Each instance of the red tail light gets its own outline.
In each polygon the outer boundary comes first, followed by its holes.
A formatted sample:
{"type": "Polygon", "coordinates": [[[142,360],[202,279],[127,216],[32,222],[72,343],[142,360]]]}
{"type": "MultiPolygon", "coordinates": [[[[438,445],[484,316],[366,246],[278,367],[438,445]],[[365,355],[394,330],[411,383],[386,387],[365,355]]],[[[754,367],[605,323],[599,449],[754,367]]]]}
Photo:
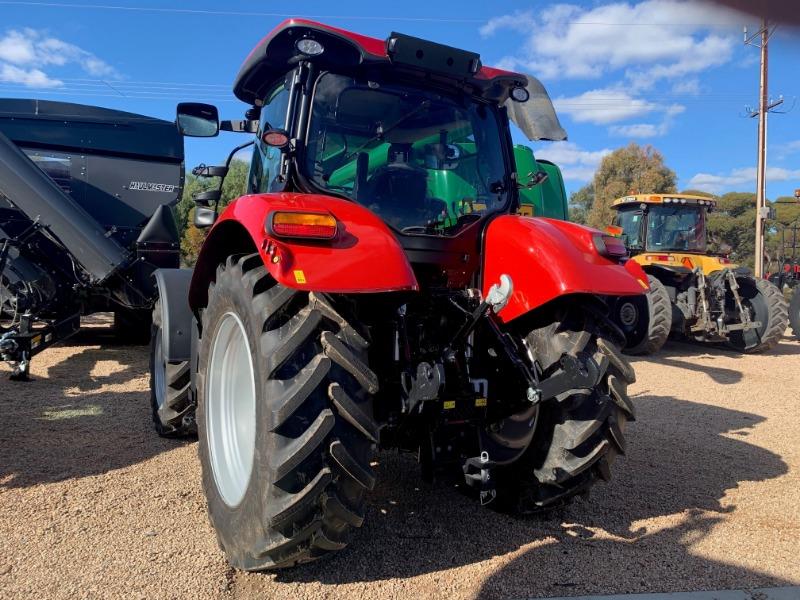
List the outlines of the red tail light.
{"type": "Polygon", "coordinates": [[[675,257],[668,255],[646,255],[645,259],[651,261],[668,262],[675,262],[675,257]]]}
{"type": "Polygon", "coordinates": [[[279,237],[311,239],[330,240],[336,237],[338,225],[335,217],[329,213],[284,211],[277,211],[272,213],[267,222],[267,232],[279,237]]]}
{"type": "Polygon", "coordinates": [[[612,235],[600,234],[596,234],[593,239],[595,247],[599,254],[612,258],[619,258],[627,256],[628,252],[626,247],[621,239],[612,235]]]}

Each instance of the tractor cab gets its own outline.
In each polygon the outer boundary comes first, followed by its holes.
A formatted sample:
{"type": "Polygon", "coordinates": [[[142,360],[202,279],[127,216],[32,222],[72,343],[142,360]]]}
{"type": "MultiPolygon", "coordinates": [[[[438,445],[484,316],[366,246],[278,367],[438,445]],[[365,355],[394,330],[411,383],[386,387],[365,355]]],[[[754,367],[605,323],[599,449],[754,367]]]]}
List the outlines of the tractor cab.
{"type": "MultiPolygon", "coordinates": [[[[556,166],[535,161],[531,150],[513,146],[508,124],[510,118],[530,140],[560,140],[567,139],[543,86],[533,77],[483,66],[478,54],[393,32],[383,41],[297,18],[282,23],[257,46],[243,64],[234,85],[234,95],[251,106],[243,123],[222,122],[222,129],[256,133],[247,190],[249,194],[297,192],[344,199],[367,207],[393,231],[417,271],[446,262],[446,287],[463,285],[477,274],[480,235],[491,216],[506,212],[567,218],[561,173],[556,166]]],[[[216,135],[216,109],[193,104],[179,107],[178,121],[186,135],[216,135]]],[[[217,219],[214,213],[202,223],[209,226],[217,219]]]]}
{"type": "Polygon", "coordinates": [[[611,206],[617,211],[613,223],[635,261],[643,265],[683,266],[690,271],[699,266],[707,273],[729,264],[726,259],[708,255],[706,224],[707,215],[715,206],[715,202],[707,197],[671,194],[639,194],[616,199],[611,206]]]}

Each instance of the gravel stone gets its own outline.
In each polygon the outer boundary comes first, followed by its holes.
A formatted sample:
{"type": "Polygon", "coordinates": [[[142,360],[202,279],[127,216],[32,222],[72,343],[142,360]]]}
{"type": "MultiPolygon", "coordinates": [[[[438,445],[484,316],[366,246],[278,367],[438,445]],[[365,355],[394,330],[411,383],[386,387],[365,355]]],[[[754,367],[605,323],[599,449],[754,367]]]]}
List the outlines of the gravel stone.
{"type": "Polygon", "coordinates": [[[326,560],[279,573],[255,574],[236,572],[227,565],[208,522],[195,442],[162,440],[155,435],[150,423],[146,348],[115,346],[103,319],[93,319],[91,329],[33,359],[33,383],[7,382],[7,367],[0,369],[0,598],[395,598],[514,598],[767,587],[800,584],[800,418],[800,344],[787,336],[772,354],[740,356],[720,349],[670,342],[658,355],[635,360],[638,382],[631,388],[639,418],[628,426],[628,454],[615,464],[613,482],[596,486],[589,497],[546,517],[519,519],[488,510],[446,486],[422,484],[414,458],[386,452],[378,458],[379,483],[370,497],[366,521],[348,549],[326,560]]]}

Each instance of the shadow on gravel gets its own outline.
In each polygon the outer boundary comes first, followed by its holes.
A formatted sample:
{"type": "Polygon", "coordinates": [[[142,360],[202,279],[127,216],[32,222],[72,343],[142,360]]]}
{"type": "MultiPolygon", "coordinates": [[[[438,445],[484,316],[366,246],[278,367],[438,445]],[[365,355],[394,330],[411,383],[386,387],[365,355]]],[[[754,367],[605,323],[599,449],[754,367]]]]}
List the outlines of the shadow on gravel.
{"type": "Polygon", "coordinates": [[[706,358],[710,355],[720,355],[732,358],[744,358],[748,356],[791,356],[800,354],[800,342],[787,330],[776,347],[762,353],[748,354],[737,351],[726,344],[695,341],[687,339],[669,339],[664,347],[656,354],[651,357],[657,363],[659,358],[665,355],[678,357],[695,358],[702,356],[706,358]]]}
{"type": "Polygon", "coordinates": [[[151,427],[148,392],[138,391],[148,387],[148,357],[144,348],[132,346],[108,346],[109,330],[99,328],[83,330],[69,341],[70,354],[62,361],[50,367],[46,377],[34,373],[34,381],[23,383],[7,381],[5,372],[0,374],[0,488],[22,487],[100,474],[134,464],[175,447],[176,442],[159,439],[151,427]]]}
{"type": "Polygon", "coordinates": [[[789,356],[800,355],[800,340],[787,332],[782,339],[778,346],[769,352],[767,355],[784,356],[789,356]]]}
{"type": "MultiPolygon", "coordinates": [[[[738,370],[722,367],[716,367],[698,363],[696,359],[702,355],[694,350],[691,345],[670,342],[656,354],[642,357],[636,356],[627,357],[635,365],[640,362],[649,362],[676,368],[689,370],[707,375],[716,383],[727,385],[739,383],[744,375],[738,370]]],[[[712,349],[712,354],[702,354],[703,361],[715,360],[712,349]]],[[[731,356],[735,357],[740,355],[726,350],[726,357],[731,356]]]]}
{"type": "MultiPolygon", "coordinates": [[[[377,489],[372,495],[366,523],[347,550],[330,560],[274,575],[277,581],[289,583],[319,581],[325,584],[388,580],[438,572],[512,553],[532,543],[504,567],[488,576],[482,586],[481,598],[500,598],[685,589],[685,580],[707,580],[709,586],[735,587],[736,582],[757,580],[762,586],[779,585],[786,582],[753,574],[743,569],[692,556],[688,548],[736,508],[722,502],[725,493],[742,482],[767,480],[787,473],[787,466],[778,455],[748,443],[745,436],[763,418],[752,414],[666,397],[641,395],[635,399],[640,419],[629,427],[629,455],[615,464],[613,483],[596,486],[590,499],[577,501],[547,518],[519,519],[484,509],[455,490],[421,484],[414,460],[387,453],[382,456],[377,489]],[[657,530],[641,530],[637,521],[666,516],[657,530]],[[598,530],[614,539],[595,540],[598,530]]],[[[258,583],[246,575],[245,588],[258,588],[258,583]]]]}

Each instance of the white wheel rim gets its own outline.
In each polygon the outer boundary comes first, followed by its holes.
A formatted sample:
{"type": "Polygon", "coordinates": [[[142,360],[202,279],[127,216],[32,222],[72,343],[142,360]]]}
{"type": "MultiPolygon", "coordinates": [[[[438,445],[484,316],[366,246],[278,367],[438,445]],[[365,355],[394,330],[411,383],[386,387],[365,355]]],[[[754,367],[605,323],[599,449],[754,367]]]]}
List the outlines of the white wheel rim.
{"type": "Polygon", "coordinates": [[[162,330],[159,328],[156,333],[154,340],[154,370],[153,374],[154,380],[154,393],[158,409],[163,408],[166,398],[166,366],[163,351],[162,330]]]}
{"type": "Polygon", "coordinates": [[[229,312],[222,317],[213,340],[209,364],[206,403],[206,432],[213,478],[222,500],[230,507],[238,505],[243,498],[249,482],[255,453],[256,413],[256,400],[254,370],[247,335],[242,322],[236,314],[229,312]]]}

